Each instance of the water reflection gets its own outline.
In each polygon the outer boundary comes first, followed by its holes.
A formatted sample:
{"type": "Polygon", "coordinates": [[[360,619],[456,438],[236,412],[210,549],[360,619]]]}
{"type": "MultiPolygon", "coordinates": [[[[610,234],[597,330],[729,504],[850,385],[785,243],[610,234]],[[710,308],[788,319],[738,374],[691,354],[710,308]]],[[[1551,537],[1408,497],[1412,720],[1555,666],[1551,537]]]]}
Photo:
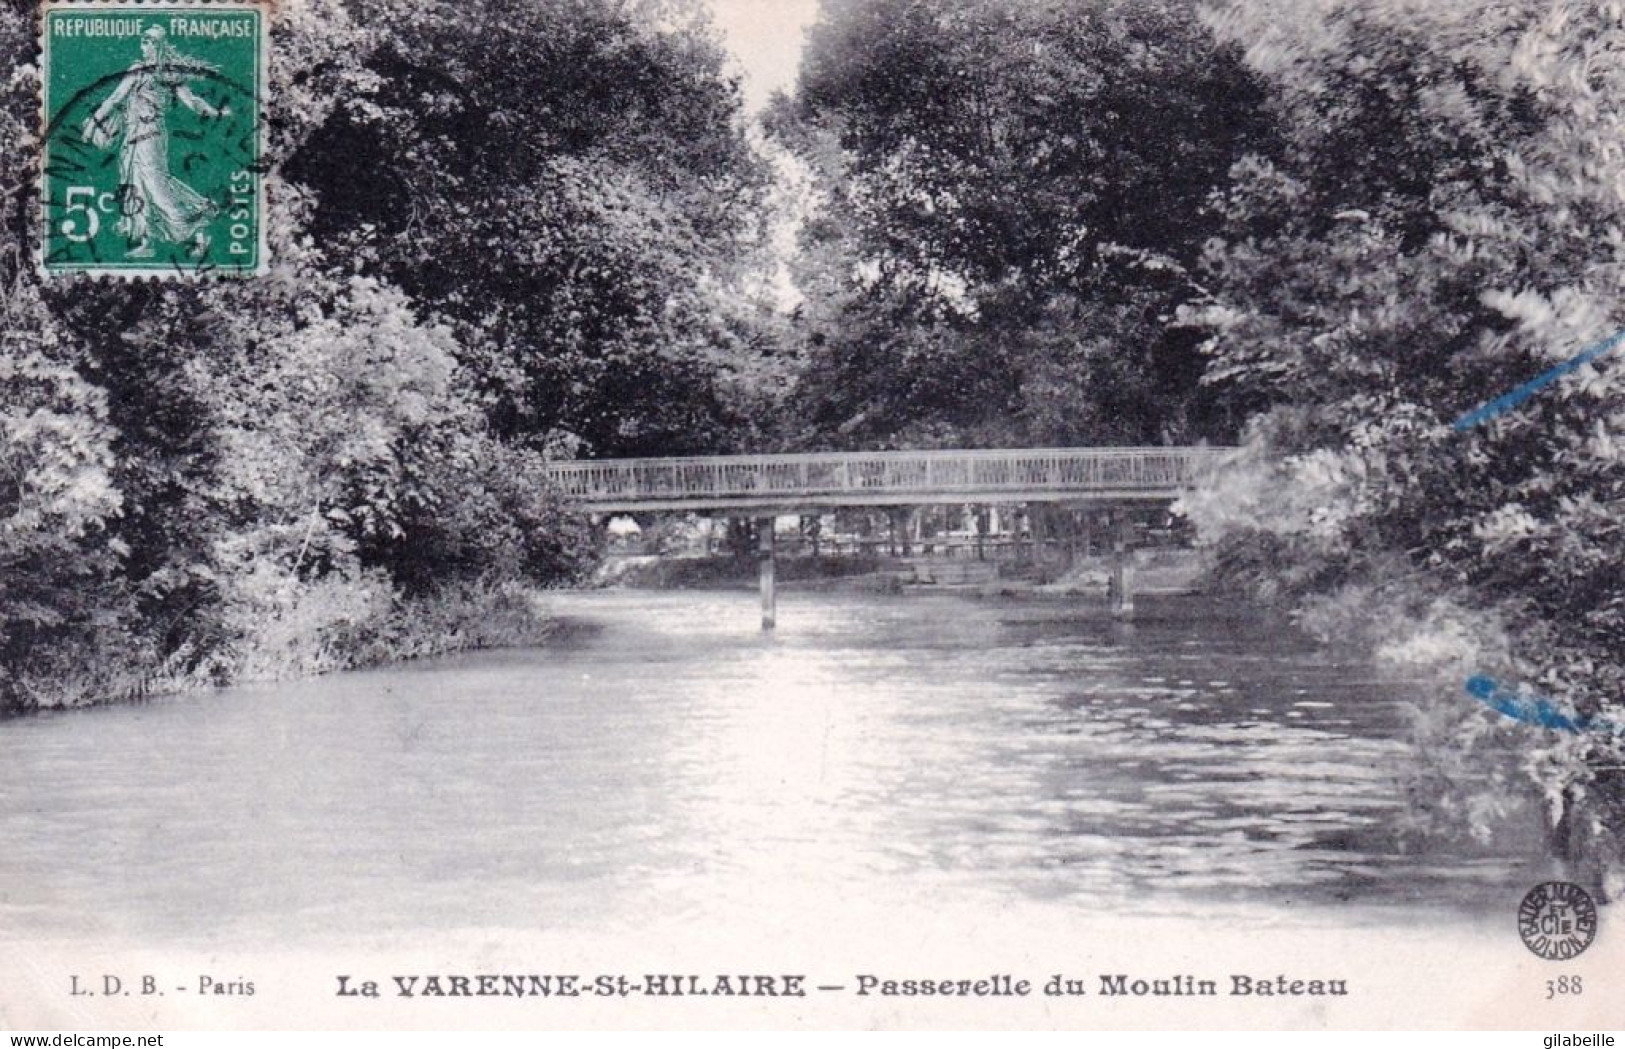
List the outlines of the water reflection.
{"type": "Polygon", "coordinates": [[[1410,901],[1424,912],[1470,903],[1515,878],[1507,861],[1460,855],[1413,855],[1395,833],[1400,688],[1360,677],[1278,637],[1191,615],[1124,628],[1060,605],[803,593],[785,601],[776,635],[756,632],[751,594],[592,593],[557,597],[565,625],[553,645],[120,708],[25,719],[0,726],[0,931],[20,935],[315,937],[332,928],[511,927],[556,928],[816,906],[841,898],[981,893],[1180,913],[1221,897],[1295,903],[1410,901]]]}

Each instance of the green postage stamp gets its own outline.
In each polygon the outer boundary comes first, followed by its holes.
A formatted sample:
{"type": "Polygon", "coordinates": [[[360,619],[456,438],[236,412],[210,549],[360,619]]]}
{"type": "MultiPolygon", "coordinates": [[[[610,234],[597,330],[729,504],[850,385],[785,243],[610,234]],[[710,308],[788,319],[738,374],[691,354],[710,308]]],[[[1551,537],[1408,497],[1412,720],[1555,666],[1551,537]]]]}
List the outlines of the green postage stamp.
{"type": "Polygon", "coordinates": [[[262,141],[266,35],[265,12],[258,4],[204,0],[47,0],[42,10],[43,149],[40,192],[43,215],[41,263],[46,274],[78,273],[132,276],[184,276],[208,273],[256,274],[266,267],[262,141]]]}

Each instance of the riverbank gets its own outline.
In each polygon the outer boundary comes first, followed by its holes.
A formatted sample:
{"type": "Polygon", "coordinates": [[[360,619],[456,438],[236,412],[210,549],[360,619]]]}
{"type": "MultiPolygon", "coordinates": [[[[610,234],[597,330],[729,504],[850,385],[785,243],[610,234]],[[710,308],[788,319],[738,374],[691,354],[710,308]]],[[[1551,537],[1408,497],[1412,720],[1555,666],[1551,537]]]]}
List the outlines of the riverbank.
{"type": "MultiPolygon", "coordinates": [[[[988,596],[1092,597],[1105,595],[1110,575],[1110,560],[1104,556],[1080,556],[1071,561],[993,560],[935,556],[804,556],[782,557],[775,562],[778,586],[795,589],[829,589],[903,593],[954,592],[988,596]]],[[[758,585],[758,561],[724,556],[676,556],[624,555],[608,557],[592,579],[593,586],[662,590],[753,588],[758,585]]],[[[1206,593],[1206,579],[1212,565],[1203,551],[1185,548],[1163,548],[1134,551],[1131,555],[1136,593],[1160,596],[1206,593]]]]}
{"type": "MultiPolygon", "coordinates": [[[[379,579],[362,578],[281,588],[222,621],[205,639],[157,660],[140,640],[120,632],[0,678],[0,719],[40,711],[96,707],[267,681],[286,681],[471,651],[541,645],[550,639],[558,625],[545,608],[544,592],[520,583],[455,585],[425,596],[406,597],[379,579]]],[[[1103,607],[1109,570],[1105,557],[1081,557],[1070,563],[871,556],[783,557],[777,566],[779,584],[787,590],[910,595],[947,594],[979,598],[1020,597],[1075,600],[1084,608],[1103,607]]],[[[604,560],[591,586],[645,590],[741,590],[757,586],[757,561],[727,557],[612,556],[604,560]]],[[[1207,564],[1198,550],[1162,549],[1134,552],[1137,595],[1154,603],[1157,617],[1190,605],[1164,605],[1162,598],[1201,596],[1207,564]]],[[[1203,601],[1203,616],[1222,611],[1203,601]]]]}
{"type": "MultiPolygon", "coordinates": [[[[592,586],[682,590],[689,589],[738,588],[757,585],[758,562],[752,558],[742,559],[723,555],[707,556],[613,555],[606,557],[590,581],[592,586]]],[[[900,559],[871,555],[838,557],[810,556],[781,558],[776,561],[776,578],[781,586],[834,580],[869,581],[894,574],[900,566],[900,559]]]]}
{"type": "Polygon", "coordinates": [[[0,718],[47,710],[93,707],[259,682],[289,680],[469,651],[544,643],[556,628],[535,588],[511,582],[503,584],[460,584],[426,596],[408,597],[385,585],[314,586],[285,595],[277,607],[262,607],[223,628],[206,651],[187,647],[162,660],[146,658],[145,646],[128,637],[114,638],[126,642],[75,651],[74,658],[28,667],[0,681],[0,718]]]}

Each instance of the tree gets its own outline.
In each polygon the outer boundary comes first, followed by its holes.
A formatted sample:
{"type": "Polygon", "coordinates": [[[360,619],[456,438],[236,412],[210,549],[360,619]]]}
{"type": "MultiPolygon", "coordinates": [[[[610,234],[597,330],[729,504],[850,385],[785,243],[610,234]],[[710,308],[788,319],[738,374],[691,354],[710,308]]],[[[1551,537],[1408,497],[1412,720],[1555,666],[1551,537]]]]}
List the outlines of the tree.
{"type": "Polygon", "coordinates": [[[601,455],[701,451],[727,444],[742,418],[734,399],[753,356],[750,307],[739,307],[740,281],[760,240],[765,170],[744,139],[737,89],[722,75],[722,52],[704,24],[658,25],[638,5],[617,0],[489,0],[472,22],[463,3],[378,2],[364,5],[378,41],[367,62],[377,87],[340,110],[293,159],[289,169],[318,195],[311,230],[321,243],[392,281],[452,324],[498,436],[542,449],[563,442],[601,455]],[[370,157],[379,178],[357,179],[351,157],[370,157]]]}
{"type": "Polygon", "coordinates": [[[1256,114],[1259,95],[1233,47],[1216,46],[1186,3],[1087,3],[1071,0],[1016,5],[985,0],[844,0],[830,3],[811,34],[797,98],[774,115],[777,128],[824,175],[825,213],[807,227],[808,336],[817,376],[806,384],[809,421],[828,439],[898,434],[902,440],[1019,443],[1137,443],[1221,433],[1225,420],[1199,395],[1197,338],[1163,321],[1198,291],[1190,272],[1215,221],[1204,204],[1235,158],[1269,130],[1256,114]]]}
{"type": "MultiPolygon", "coordinates": [[[[1565,3],[1319,3],[1311,16],[1271,0],[1234,0],[1213,16],[1220,37],[1249,43],[1248,62],[1267,81],[1280,144],[1238,162],[1222,205],[1224,224],[1200,267],[1209,295],[1186,314],[1211,334],[1209,383],[1270,406],[1255,423],[1255,455],[1281,457],[1249,521],[1330,570],[1311,585],[1369,583],[1405,572],[1431,595],[1450,594],[1468,617],[1504,624],[1508,640],[1479,654],[1499,664],[1478,670],[1538,691],[1578,715],[1618,723],[1625,686],[1625,594],[1617,568],[1625,542],[1611,506],[1625,495],[1625,466],[1617,431],[1625,420],[1625,373],[1600,361],[1485,424],[1458,430],[1451,422],[1621,327],[1617,291],[1625,274],[1625,162],[1616,145],[1625,107],[1625,27],[1616,8],[1565,3]],[[1313,515],[1279,510],[1307,491],[1315,492],[1313,515]]],[[[1617,738],[1597,732],[1578,739],[1543,738],[1523,766],[1549,799],[1565,833],[1617,858],[1625,817],[1617,738]]],[[[1482,739],[1481,711],[1462,705],[1459,667],[1452,691],[1459,740],[1482,739]]]]}
{"type": "Polygon", "coordinates": [[[107,526],[121,513],[121,495],[112,484],[112,434],[102,391],[82,380],[72,366],[75,347],[67,345],[30,287],[12,287],[0,307],[0,516],[0,711],[27,703],[27,682],[16,675],[18,664],[44,649],[99,644],[106,622],[99,622],[98,610],[116,596],[119,546],[107,540],[107,526]]]}
{"type": "MultiPolygon", "coordinates": [[[[268,124],[270,272],[258,279],[134,282],[64,279],[41,285],[32,265],[38,70],[24,63],[0,88],[0,131],[25,148],[0,153],[5,222],[0,246],[0,303],[8,323],[0,354],[0,467],[0,588],[0,704],[24,706],[140,691],[155,677],[171,683],[325,669],[378,655],[417,618],[457,634],[456,616],[403,613],[436,602],[480,616],[479,594],[512,579],[547,584],[581,572],[598,538],[547,489],[544,455],[723,446],[737,434],[745,403],[773,382],[756,304],[732,298],[755,251],[760,175],[716,48],[686,2],[490,0],[473,38],[465,4],[284,0],[275,9],[269,85],[277,113],[268,124]],[[65,684],[77,665],[97,678],[81,697],[65,684]]],[[[14,2],[0,8],[0,54],[32,55],[35,12],[14,2]]],[[[433,650],[408,636],[403,651],[433,650]]]]}

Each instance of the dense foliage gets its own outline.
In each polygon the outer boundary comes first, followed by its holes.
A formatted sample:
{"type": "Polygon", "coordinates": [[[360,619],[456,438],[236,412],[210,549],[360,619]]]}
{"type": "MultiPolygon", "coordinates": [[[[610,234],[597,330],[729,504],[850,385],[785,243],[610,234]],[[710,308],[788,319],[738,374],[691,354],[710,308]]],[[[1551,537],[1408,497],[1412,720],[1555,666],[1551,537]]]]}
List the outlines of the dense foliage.
{"type": "Polygon", "coordinates": [[[1225,410],[1200,388],[1199,337],[1166,321],[1198,292],[1190,272],[1217,220],[1204,203],[1238,157],[1265,133],[1260,95],[1234,47],[1218,45],[1181,0],[1067,0],[1019,5],[989,0],[844,0],[828,3],[810,38],[798,94],[774,113],[774,130],[823,174],[824,206],[805,230],[803,332],[812,369],[799,390],[804,426],[814,440],[851,443],[1122,444],[1187,441],[1226,430],[1225,410]]]}
{"type": "MultiPolygon", "coordinates": [[[[1625,493],[1625,372],[1605,357],[1487,421],[1458,430],[1453,421],[1611,335],[1625,323],[1625,159],[1618,142],[1625,111],[1625,26],[1619,6],[1570,3],[1319,3],[1312,11],[1268,0],[1235,0],[1213,16],[1219,37],[1248,44],[1247,62],[1268,84],[1280,144],[1239,162],[1220,203],[1225,222],[1201,263],[1210,296],[1185,318],[1210,332],[1208,383],[1272,405],[1255,419],[1246,465],[1263,483],[1212,498],[1198,512],[1228,537],[1227,555],[1254,575],[1302,592],[1340,592],[1316,611],[1329,631],[1365,634],[1438,672],[1438,702],[1428,719],[1442,751],[1477,753],[1478,776],[1538,784],[1567,850],[1618,857],[1625,824],[1625,781],[1620,771],[1625,709],[1625,538],[1617,508],[1625,493]],[[1580,734],[1513,723],[1475,706],[1463,682],[1480,673],[1600,727],[1580,734]],[[1498,750],[1518,755],[1514,766],[1490,757],[1498,750]],[[1293,564],[1290,579],[1266,565],[1293,564]]],[[[1480,782],[1473,797],[1433,799],[1479,824],[1502,788],[1480,782]]]]}
{"type": "Polygon", "coordinates": [[[486,0],[475,14],[463,2],[365,4],[363,13],[379,41],[368,71],[377,76],[372,89],[326,121],[289,163],[288,172],[319,191],[308,231],[332,255],[360,261],[443,318],[470,352],[463,358],[498,436],[540,448],[562,439],[601,455],[714,450],[731,442],[746,424],[756,378],[750,344],[752,303],[732,291],[760,245],[765,172],[736,125],[738,93],[719,73],[724,56],[701,26],[666,31],[625,3],[486,0]],[[354,157],[365,156],[381,177],[356,179],[354,157]]]}
{"type": "Polygon", "coordinates": [[[745,141],[737,96],[710,30],[687,5],[615,0],[489,0],[478,5],[391,0],[287,0],[277,5],[271,59],[269,275],[251,280],[116,282],[38,278],[31,261],[39,72],[34,62],[35,5],[9,0],[0,10],[3,235],[0,262],[0,709],[85,701],[192,681],[290,673],[513,636],[529,628],[510,584],[567,581],[591,561],[598,537],[551,495],[541,470],[546,456],[726,447],[772,373],[756,366],[757,306],[737,293],[761,240],[762,165],[745,141]]]}

